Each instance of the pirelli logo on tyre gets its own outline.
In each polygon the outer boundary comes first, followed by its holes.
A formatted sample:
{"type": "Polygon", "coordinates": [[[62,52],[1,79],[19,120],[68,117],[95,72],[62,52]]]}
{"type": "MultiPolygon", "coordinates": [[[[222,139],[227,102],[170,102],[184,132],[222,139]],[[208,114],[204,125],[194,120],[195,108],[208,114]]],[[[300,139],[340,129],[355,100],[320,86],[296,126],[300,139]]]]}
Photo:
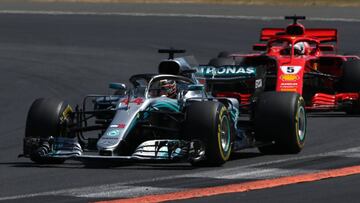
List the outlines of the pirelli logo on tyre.
{"type": "Polygon", "coordinates": [[[298,75],[290,74],[284,74],[280,76],[280,79],[283,81],[296,81],[300,78],[299,77],[298,75]]]}

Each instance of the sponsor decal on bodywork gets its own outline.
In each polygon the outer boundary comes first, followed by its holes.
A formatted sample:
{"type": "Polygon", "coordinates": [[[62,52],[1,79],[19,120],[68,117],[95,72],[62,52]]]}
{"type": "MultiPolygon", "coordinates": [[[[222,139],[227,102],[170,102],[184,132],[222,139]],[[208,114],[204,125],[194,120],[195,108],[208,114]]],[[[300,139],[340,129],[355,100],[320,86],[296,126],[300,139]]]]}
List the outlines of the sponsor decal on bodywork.
{"type": "Polygon", "coordinates": [[[285,92],[296,92],[297,90],[297,88],[281,88],[280,91],[285,92]]]}
{"type": "Polygon", "coordinates": [[[281,80],[284,81],[295,81],[299,79],[299,76],[295,74],[284,74],[280,76],[281,80]]]}
{"type": "Polygon", "coordinates": [[[114,124],[109,126],[112,128],[121,128],[121,129],[125,128],[126,125],[124,124],[114,124]]]}
{"type": "Polygon", "coordinates": [[[296,74],[301,70],[301,66],[280,66],[280,68],[284,74],[296,74]]]}
{"type": "Polygon", "coordinates": [[[117,129],[112,130],[108,131],[106,135],[111,137],[115,137],[120,135],[121,130],[117,129]]]}
{"type": "Polygon", "coordinates": [[[245,77],[252,76],[256,74],[256,68],[254,67],[245,67],[234,65],[228,65],[219,67],[209,66],[200,66],[196,68],[197,70],[197,75],[201,76],[210,77],[225,77],[227,76],[232,77],[243,76],[245,77]]]}
{"type": "Polygon", "coordinates": [[[255,80],[255,88],[261,88],[262,86],[262,79],[259,79],[255,80]]]}
{"type": "Polygon", "coordinates": [[[122,100],[121,99],[120,105],[129,105],[129,103],[134,103],[138,105],[142,104],[144,101],[144,99],[139,97],[140,98],[135,98],[131,100],[130,100],[127,98],[126,98],[122,100]]]}
{"type": "Polygon", "coordinates": [[[296,92],[297,90],[298,83],[296,82],[283,82],[285,83],[281,83],[280,86],[280,91],[285,91],[296,92]]]}
{"type": "Polygon", "coordinates": [[[136,98],[130,101],[132,103],[136,103],[138,105],[142,104],[144,101],[144,99],[139,97],[140,98],[136,98]]]}

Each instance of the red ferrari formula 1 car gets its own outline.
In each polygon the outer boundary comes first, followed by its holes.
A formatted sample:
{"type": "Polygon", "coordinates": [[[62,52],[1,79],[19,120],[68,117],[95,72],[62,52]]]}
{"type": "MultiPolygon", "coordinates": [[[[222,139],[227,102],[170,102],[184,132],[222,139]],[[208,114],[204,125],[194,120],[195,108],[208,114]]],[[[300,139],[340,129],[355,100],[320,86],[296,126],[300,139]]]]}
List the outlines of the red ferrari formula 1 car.
{"type": "MultiPolygon", "coordinates": [[[[227,65],[240,65],[257,67],[261,66],[266,68],[266,81],[262,81],[263,89],[271,91],[292,92],[296,92],[304,97],[307,111],[343,111],[350,114],[356,114],[360,113],[360,57],[357,55],[345,54],[343,55],[337,54],[337,30],[325,28],[306,28],[297,20],[305,20],[305,16],[286,16],[285,19],[293,20],[293,23],[285,28],[264,28],[261,32],[260,40],[266,43],[256,44],[253,47],[254,51],[259,51],[262,53],[250,54],[231,54],[221,53],[217,58],[210,60],[209,65],[216,67],[227,65]]],[[[250,97],[246,92],[237,91],[234,93],[233,89],[222,88],[217,94],[224,96],[236,97],[245,104],[250,97]]]]}

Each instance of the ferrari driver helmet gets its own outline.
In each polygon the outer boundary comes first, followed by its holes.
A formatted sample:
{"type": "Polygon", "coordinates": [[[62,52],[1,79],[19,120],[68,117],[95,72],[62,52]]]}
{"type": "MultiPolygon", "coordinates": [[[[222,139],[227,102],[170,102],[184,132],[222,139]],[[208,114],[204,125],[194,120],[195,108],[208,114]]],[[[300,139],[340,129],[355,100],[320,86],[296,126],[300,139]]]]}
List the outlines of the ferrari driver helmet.
{"type": "Polygon", "coordinates": [[[160,85],[161,95],[164,95],[170,98],[175,98],[176,96],[176,82],[174,80],[162,79],[164,80],[160,80],[160,85]]]}
{"type": "Polygon", "coordinates": [[[297,42],[294,46],[294,50],[295,54],[302,55],[306,54],[305,53],[305,51],[308,45],[307,42],[297,42]]]}

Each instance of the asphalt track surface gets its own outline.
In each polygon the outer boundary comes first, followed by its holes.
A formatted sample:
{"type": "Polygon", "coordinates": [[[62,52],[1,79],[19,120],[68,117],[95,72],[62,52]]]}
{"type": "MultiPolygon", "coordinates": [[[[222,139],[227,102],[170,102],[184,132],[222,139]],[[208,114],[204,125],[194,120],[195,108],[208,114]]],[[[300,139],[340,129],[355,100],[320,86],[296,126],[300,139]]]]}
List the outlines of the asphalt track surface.
{"type": "MultiPolygon", "coordinates": [[[[113,81],[126,81],[132,74],[156,71],[157,64],[164,57],[156,53],[157,48],[166,48],[170,46],[187,49],[189,54],[195,54],[200,63],[205,63],[221,50],[247,52],[253,43],[257,42],[259,29],[266,26],[284,26],[286,22],[278,20],[252,20],[197,17],[184,17],[107,15],[74,15],[25,14],[0,14],[0,106],[0,181],[0,200],[19,202],[84,202],[170,192],[185,189],[214,186],[312,172],[349,166],[358,165],[360,160],[360,117],[351,117],[336,113],[316,114],[308,117],[308,135],[305,148],[299,155],[281,155],[263,156],[254,149],[233,155],[233,159],[220,168],[193,168],[188,164],[152,165],[134,165],[111,168],[86,168],[78,162],[67,162],[63,165],[36,165],[25,159],[18,159],[17,155],[21,152],[27,110],[33,100],[39,97],[52,97],[65,99],[72,104],[79,103],[87,93],[108,93],[107,84],[113,81]]],[[[360,174],[345,177],[234,194],[228,194],[191,200],[195,202],[209,202],[221,201],[238,202],[242,201],[253,202],[265,201],[270,202],[300,201],[330,202],[357,202],[359,197],[360,174]]],[[[348,22],[336,21],[310,21],[305,24],[311,27],[334,27],[339,29],[340,37],[340,48],[344,51],[355,51],[359,48],[357,41],[360,30],[360,22],[348,22]]],[[[341,9],[333,11],[332,17],[346,18],[352,10],[341,9]]],[[[31,10],[32,6],[16,7],[3,6],[0,10],[31,10]]],[[[250,7],[247,12],[267,14],[264,7],[250,7]]],[[[277,16],[285,15],[284,9],[278,8],[277,16]]],[[[180,6],[178,13],[187,13],[180,6]]],[[[52,10],[49,6],[40,9],[47,11],[52,10]]],[[[221,15],[226,14],[226,9],[222,8],[221,15]]],[[[64,5],[63,10],[74,7],[64,5]]],[[[316,13],[310,14],[316,17],[316,13]]]]}

